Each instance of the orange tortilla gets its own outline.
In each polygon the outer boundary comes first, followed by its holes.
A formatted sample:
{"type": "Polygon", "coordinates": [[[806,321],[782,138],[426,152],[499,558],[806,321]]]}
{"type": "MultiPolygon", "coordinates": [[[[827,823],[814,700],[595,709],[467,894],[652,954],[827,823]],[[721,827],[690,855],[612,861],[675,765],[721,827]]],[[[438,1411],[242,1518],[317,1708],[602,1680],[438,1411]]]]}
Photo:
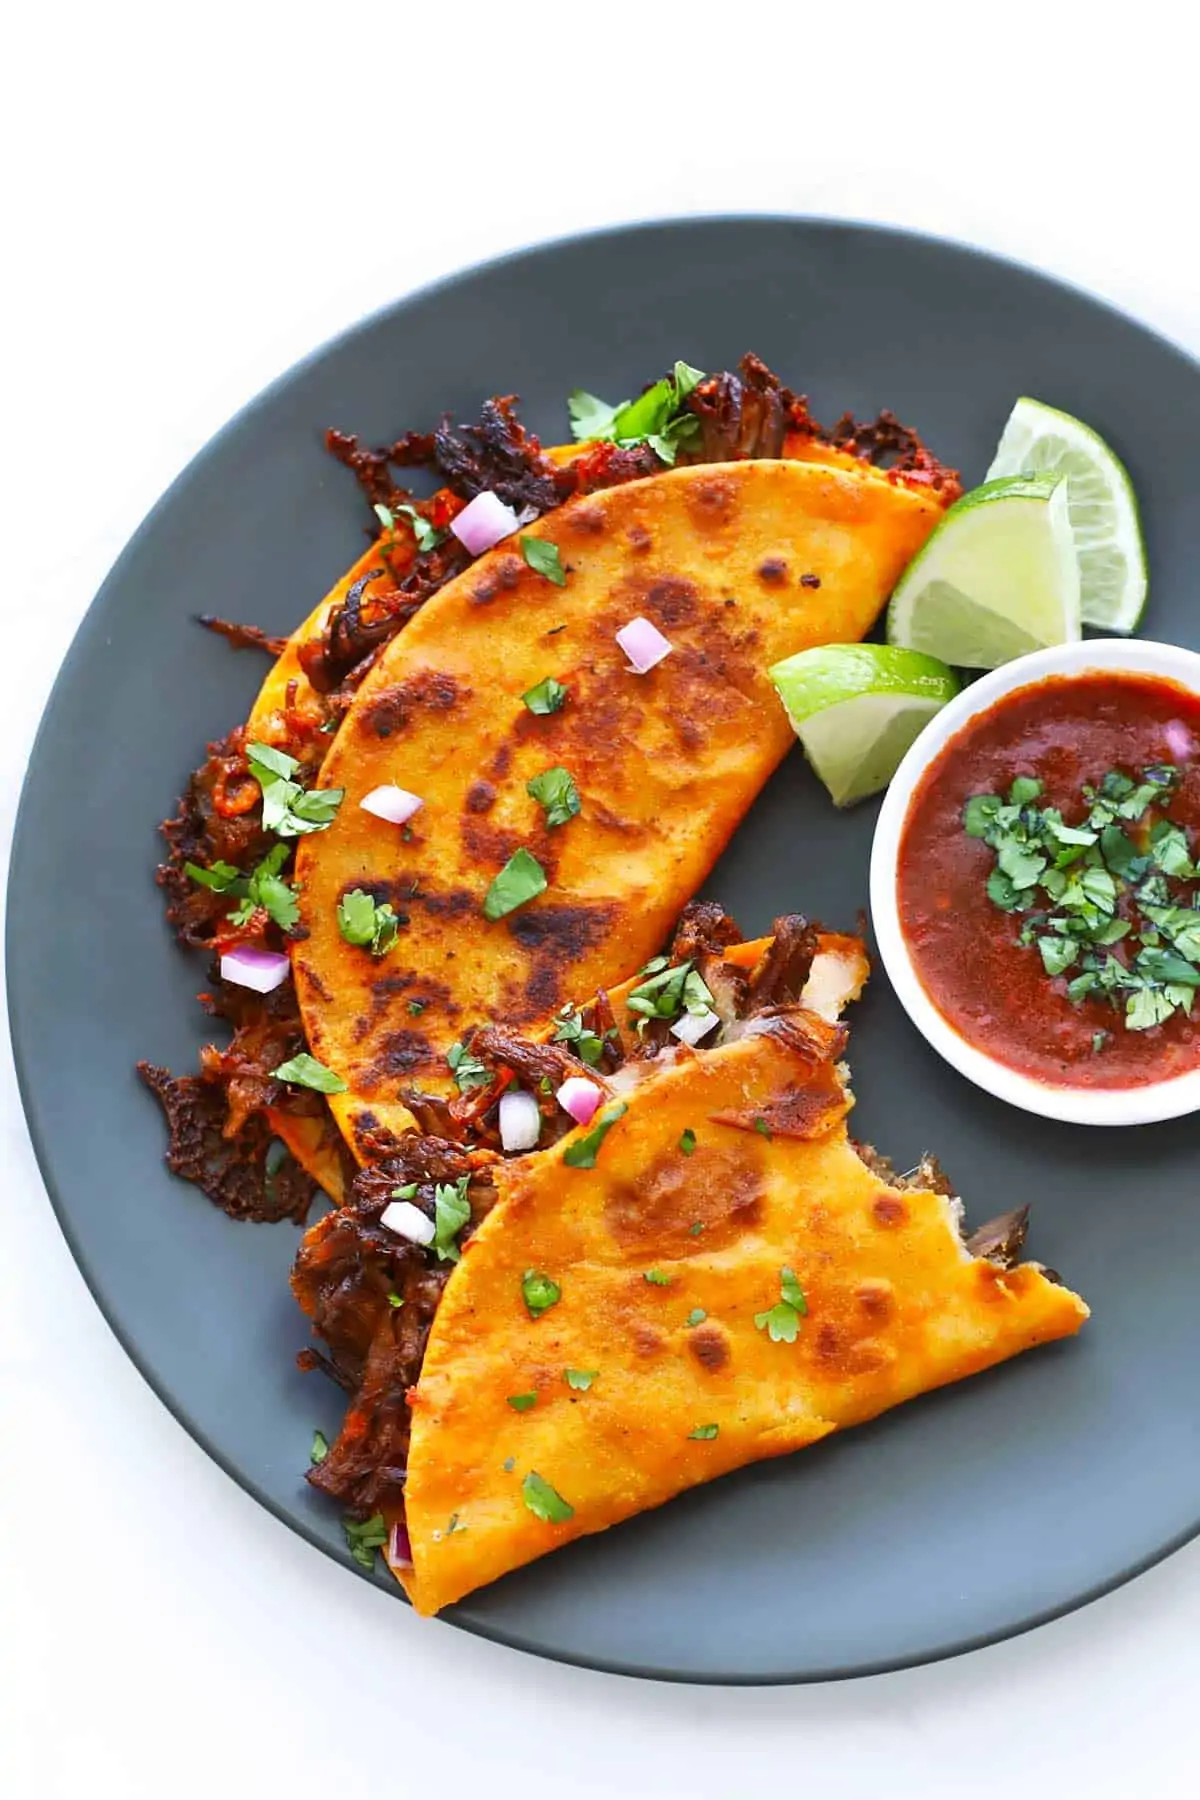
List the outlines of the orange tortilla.
{"type": "Polygon", "coordinates": [[[1089,1313],[1084,1302],[1029,1263],[1009,1270],[968,1253],[959,1234],[956,1201],[883,1181],[855,1155],[844,1122],[851,1099],[833,1059],[841,1046],[837,1030],[801,1009],[709,1052],[684,1053],[630,1092],[591,1169],[569,1166],[566,1153],[586,1134],[578,1129],[553,1147],[495,1168],[498,1200],[466,1247],[436,1313],[413,1405],[405,1507],[413,1567],[393,1566],[418,1611],[427,1614],[578,1537],[600,1531],[737,1467],[806,1447],[925,1392],[1077,1331],[1089,1313]],[[764,1317],[781,1299],[786,1271],[792,1271],[807,1304],[791,1342],[773,1339],[764,1317]],[[533,1268],[560,1285],[559,1303],[532,1319],[522,1296],[522,1276],[533,1268]],[[563,1518],[539,1517],[524,1497],[534,1475],[570,1510],[563,1518]],[[586,1392],[567,1383],[565,1370],[595,1372],[586,1392]],[[536,1404],[518,1412],[508,1397],[534,1393],[536,1404]],[[697,1140],[690,1156],[680,1146],[687,1131],[697,1140]]]}
{"type": "Polygon", "coordinates": [[[305,937],[292,952],[296,986],[312,1053],[349,1084],[330,1104],[352,1148],[360,1131],[408,1130],[414,1119],[399,1097],[404,1085],[448,1092],[447,1048],[490,1017],[533,1033],[570,997],[612,985],[655,953],[794,737],[764,672],[774,661],[814,644],[861,639],[903,568],[941,515],[938,499],[862,465],[751,461],[678,469],[568,503],[529,527],[526,535],[558,546],[567,583],[559,588],[503,544],[434,596],[388,647],[356,696],[322,770],[321,784],[347,794],[331,829],[300,841],[297,863],[305,937]],[[394,950],[378,961],[340,937],[337,904],[355,886],[387,898],[408,921],[394,950]],[[481,907],[493,877],[520,846],[545,868],[547,892],[497,922],[486,920],[481,907]],[[525,784],[554,765],[570,770],[582,802],[581,814],[551,831],[525,784]],[[615,640],[616,630],[641,613],[668,635],[674,651],[645,677],[634,674],[615,640]],[[361,809],[368,792],[395,783],[424,799],[406,834],[361,809]],[[565,707],[536,717],[521,696],[549,675],[569,689],[565,707]]]}

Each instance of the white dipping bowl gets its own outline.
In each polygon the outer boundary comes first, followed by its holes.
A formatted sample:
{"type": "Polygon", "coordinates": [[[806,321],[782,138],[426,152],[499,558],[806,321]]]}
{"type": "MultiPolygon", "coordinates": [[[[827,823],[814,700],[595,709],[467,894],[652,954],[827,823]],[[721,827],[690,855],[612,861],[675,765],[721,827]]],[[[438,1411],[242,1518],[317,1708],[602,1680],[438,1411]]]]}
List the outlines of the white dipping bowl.
{"type": "Polygon", "coordinates": [[[1136,1087],[1077,1088],[1046,1083],[1001,1063],[960,1035],[929,998],[917,973],[900,925],[897,895],[898,854],[910,803],[925,771],[962,727],[1006,696],[1051,677],[1128,672],[1171,680],[1200,698],[1200,655],[1171,645],[1122,639],[1073,642],[1028,655],[983,676],[959,695],[931,720],[907,752],[885,796],[874,834],[870,870],[870,905],[876,942],[888,979],[909,1017],[934,1050],[962,1075],[999,1099],[1037,1115],[1080,1124],[1106,1126],[1147,1124],[1200,1110],[1200,1069],[1136,1087]]]}

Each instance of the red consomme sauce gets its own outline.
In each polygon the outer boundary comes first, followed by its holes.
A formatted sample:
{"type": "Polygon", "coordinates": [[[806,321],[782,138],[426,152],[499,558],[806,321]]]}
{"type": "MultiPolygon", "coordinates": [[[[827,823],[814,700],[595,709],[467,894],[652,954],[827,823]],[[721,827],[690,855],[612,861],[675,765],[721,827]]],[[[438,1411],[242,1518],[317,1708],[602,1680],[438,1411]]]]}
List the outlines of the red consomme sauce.
{"type": "Polygon", "coordinates": [[[1179,1012],[1149,1031],[1129,1031],[1122,1012],[1091,996],[1074,1005],[1066,996],[1068,976],[1049,978],[1036,947],[1019,945],[1020,915],[1003,912],[990,901],[985,886],[995,860],[991,848],[963,831],[963,805],[975,793],[1006,793],[1016,776],[1035,776],[1045,784],[1038,804],[1058,806],[1068,824],[1079,824],[1088,809],[1081,790],[1117,768],[1136,776],[1145,765],[1171,762],[1183,776],[1166,815],[1186,830],[1194,859],[1200,835],[1200,698],[1167,679],[1130,673],[1093,673],[1050,678],[1013,692],[963,726],[928,768],[913,796],[901,835],[896,883],[900,924],[916,972],[931,1002],[961,1037],[1007,1066],[1049,1085],[1125,1089],[1165,1079],[1200,1067],[1200,1005],[1192,1019],[1179,1012]],[[1094,1050],[1094,1033],[1110,1033],[1101,1052],[1094,1050]]]}

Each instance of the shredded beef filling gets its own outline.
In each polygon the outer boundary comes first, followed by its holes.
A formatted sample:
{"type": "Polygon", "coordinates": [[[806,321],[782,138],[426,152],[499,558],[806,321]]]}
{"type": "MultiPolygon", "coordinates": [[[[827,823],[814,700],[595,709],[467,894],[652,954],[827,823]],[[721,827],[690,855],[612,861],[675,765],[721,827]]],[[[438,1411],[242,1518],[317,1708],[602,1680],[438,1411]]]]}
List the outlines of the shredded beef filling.
{"type": "Polygon", "coordinates": [[[419,1186],[410,1201],[433,1219],[436,1184],[470,1176],[471,1219],[458,1236],[463,1243],[488,1209],[491,1196],[485,1161],[453,1144],[413,1134],[400,1155],[358,1173],[345,1206],[325,1218],[306,1235],[292,1271],[292,1286],[297,1300],[328,1347],[328,1360],[313,1352],[301,1352],[301,1366],[322,1365],[353,1394],[343,1425],[325,1460],[309,1469],[309,1482],[362,1518],[382,1510],[391,1520],[401,1516],[411,1422],[407,1394],[419,1375],[430,1325],[452,1265],[379,1224],[398,1187],[419,1186]]]}

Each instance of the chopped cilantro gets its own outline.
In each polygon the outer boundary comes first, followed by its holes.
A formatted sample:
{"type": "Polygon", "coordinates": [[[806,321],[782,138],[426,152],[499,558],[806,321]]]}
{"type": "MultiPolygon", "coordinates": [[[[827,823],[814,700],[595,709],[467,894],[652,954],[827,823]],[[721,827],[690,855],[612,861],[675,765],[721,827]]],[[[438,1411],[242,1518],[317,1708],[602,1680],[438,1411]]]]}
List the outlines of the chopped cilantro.
{"type": "Polygon", "coordinates": [[[681,1135],[677,1146],[684,1155],[690,1156],[695,1149],[697,1141],[695,1132],[690,1128],[686,1128],[681,1135]]]}
{"type": "Polygon", "coordinates": [[[435,1188],[435,1235],[430,1246],[440,1259],[454,1263],[460,1260],[461,1253],[457,1243],[457,1235],[471,1217],[471,1205],[468,1197],[469,1175],[463,1175],[454,1184],[437,1184],[435,1188]]]}
{"type": "Polygon", "coordinates": [[[325,1460],[329,1452],[328,1441],[320,1429],[314,1430],[310,1452],[310,1464],[318,1465],[325,1460]]]}
{"type": "Polygon", "coordinates": [[[515,1464],[515,1457],[509,1456],[503,1461],[502,1468],[504,1472],[509,1473],[513,1471],[515,1464]]]}
{"type": "Polygon", "coordinates": [[[772,1341],[796,1342],[801,1319],[808,1311],[806,1298],[794,1272],[790,1267],[784,1266],[780,1272],[780,1300],[769,1309],[755,1315],[754,1322],[758,1330],[766,1330],[772,1341]]]}
{"type": "Polygon", "coordinates": [[[514,1411],[523,1412],[530,1410],[536,1405],[538,1396],[535,1390],[523,1393],[507,1396],[506,1402],[514,1411]]]}
{"type": "Polygon", "coordinates": [[[644,1272],[644,1280],[652,1285],[665,1287],[671,1284],[674,1277],[655,1268],[644,1272]]]}
{"type": "Polygon", "coordinates": [[[527,784],[527,793],[543,806],[547,828],[563,825],[580,812],[581,803],[575,783],[569,771],[557,765],[532,778],[527,784]]]}
{"type": "Polygon", "coordinates": [[[283,838],[295,837],[327,829],[336,815],[344,796],[344,789],[306,790],[292,778],[299,766],[295,758],[271,746],[253,741],[246,746],[247,766],[262,790],[262,826],[283,838]]]}
{"type": "Polygon", "coordinates": [[[675,464],[679,444],[693,444],[699,436],[699,421],[683,404],[705,374],[681,361],[675,361],[672,375],[652,384],[634,400],[614,406],[578,389],[567,399],[573,434],[577,440],[610,440],[626,446],[648,441],[664,464],[675,464]]]}
{"type": "Polygon", "coordinates": [[[387,1298],[389,1307],[396,1309],[403,1307],[404,1303],[404,1298],[394,1291],[389,1291],[387,1298]]]}
{"type": "Polygon", "coordinates": [[[522,1495],[525,1506],[536,1516],[548,1523],[563,1523],[574,1517],[574,1509],[537,1471],[532,1471],[525,1476],[522,1485],[522,1495]]]}
{"type": "Polygon", "coordinates": [[[544,871],[537,859],[523,847],[515,851],[501,871],[494,877],[483,903],[484,918],[494,922],[522,906],[545,890],[547,883],[544,871]]]}
{"type": "Polygon", "coordinates": [[[582,1011],[567,1005],[556,1018],[553,1041],[569,1044],[576,1055],[589,1066],[595,1067],[601,1060],[605,1046],[604,1039],[584,1022],[582,1011]]]}
{"type": "Polygon", "coordinates": [[[640,973],[644,978],[629,993],[626,1004],[629,1011],[639,1016],[638,1025],[639,1032],[643,1031],[648,1020],[675,1020],[685,1012],[695,1015],[703,1014],[713,1008],[713,995],[690,960],[673,966],[664,958],[654,958],[640,973]]]}
{"type": "MultiPolygon", "coordinates": [[[[1163,1023],[1176,1011],[1191,1012],[1200,982],[1200,910],[1183,900],[1171,885],[1200,879],[1186,830],[1166,815],[1181,776],[1173,765],[1143,767],[1140,780],[1120,769],[1108,770],[1098,787],[1083,788],[1086,819],[1068,826],[1058,808],[1038,805],[1043,789],[1034,777],[1017,776],[1005,799],[996,793],[971,796],[962,811],[963,830],[992,849],[996,861],[987,878],[987,894],[1000,911],[1021,915],[1015,940],[1026,948],[1036,948],[1048,977],[1069,975],[1065,995],[1074,1006],[1089,1000],[1121,1008],[1127,1030],[1145,1031],[1163,1023]]],[[[1103,1048],[1109,1033],[1093,1033],[1093,1052],[1103,1048]]]]}
{"type": "Polygon", "coordinates": [[[702,1221],[698,1220],[692,1223],[689,1227],[689,1235],[694,1236],[699,1236],[702,1232],[704,1228],[702,1221]]]}
{"type": "Polygon", "coordinates": [[[534,1269],[527,1269],[524,1273],[521,1284],[524,1303],[531,1318],[537,1318],[557,1304],[561,1298],[561,1288],[549,1275],[534,1269]]]}
{"type": "Polygon", "coordinates": [[[568,1368],[563,1371],[565,1379],[570,1388],[579,1391],[587,1391],[596,1379],[599,1372],[595,1370],[581,1370],[568,1368]]]}
{"type": "Polygon", "coordinates": [[[562,565],[558,546],[548,540],[521,535],[518,540],[522,555],[527,565],[536,573],[560,587],[566,586],[566,574],[562,565]]]}
{"type": "Polygon", "coordinates": [[[460,1041],[452,1044],[446,1054],[446,1062],[461,1093],[486,1084],[491,1080],[491,1074],[486,1065],[471,1053],[467,1045],[460,1041]]]}
{"type": "Polygon", "coordinates": [[[533,714],[542,716],[551,714],[561,709],[568,696],[568,689],[553,677],[548,677],[523,694],[522,698],[524,705],[533,714]]]}
{"type": "Polygon", "coordinates": [[[384,528],[394,536],[396,531],[395,514],[400,514],[408,520],[413,530],[418,551],[425,553],[439,546],[446,538],[448,532],[438,529],[411,504],[398,504],[393,510],[382,504],[376,504],[374,510],[384,528]]]}
{"type": "Polygon", "coordinates": [[[715,1423],[695,1427],[688,1435],[689,1440],[709,1441],[715,1439],[719,1432],[719,1426],[715,1423]]]}
{"type": "Polygon", "coordinates": [[[694,1308],[688,1315],[685,1322],[688,1327],[694,1327],[704,1322],[707,1318],[707,1314],[705,1310],[701,1308],[694,1308]]]}
{"type": "Polygon", "coordinates": [[[362,1523],[346,1517],[341,1520],[347,1545],[355,1561],[369,1571],[374,1569],[377,1551],[386,1545],[388,1537],[388,1528],[381,1514],[377,1513],[362,1523]]]}
{"type": "Polygon", "coordinates": [[[1111,1034],[1105,1030],[1097,1030],[1092,1037],[1092,1054],[1098,1054],[1105,1048],[1110,1039],[1111,1034]]]}
{"type": "Polygon", "coordinates": [[[773,1133],[766,1119],[760,1115],[754,1119],[754,1130],[769,1140],[770,1142],[773,1138],[773,1133]]]}
{"type": "Polygon", "coordinates": [[[407,1009],[410,1015],[415,1017],[420,1015],[426,1008],[428,1002],[422,1000],[415,999],[407,1001],[407,1009]]]}
{"type": "Polygon", "coordinates": [[[372,956],[380,957],[394,946],[400,926],[400,920],[389,903],[376,903],[373,895],[363,889],[353,889],[344,894],[336,909],[340,933],[344,940],[352,945],[370,948],[372,956]]]}
{"type": "Polygon", "coordinates": [[[569,1144],[563,1152],[563,1161],[568,1167],[591,1168],[595,1166],[597,1154],[608,1131],[627,1111],[626,1105],[621,1103],[604,1114],[585,1136],[569,1144]]]}
{"type": "Polygon", "coordinates": [[[418,1193],[420,1184],[414,1181],[391,1190],[391,1198],[406,1200],[412,1200],[418,1193]]]}
{"type": "Polygon", "coordinates": [[[307,1053],[303,1052],[274,1068],[270,1073],[277,1079],[327,1094],[346,1092],[347,1084],[334,1072],[307,1053]]]}
{"type": "Polygon", "coordinates": [[[236,867],[218,860],[207,869],[189,861],[185,863],[185,873],[195,882],[219,894],[226,891],[241,878],[240,872],[236,867]]]}

